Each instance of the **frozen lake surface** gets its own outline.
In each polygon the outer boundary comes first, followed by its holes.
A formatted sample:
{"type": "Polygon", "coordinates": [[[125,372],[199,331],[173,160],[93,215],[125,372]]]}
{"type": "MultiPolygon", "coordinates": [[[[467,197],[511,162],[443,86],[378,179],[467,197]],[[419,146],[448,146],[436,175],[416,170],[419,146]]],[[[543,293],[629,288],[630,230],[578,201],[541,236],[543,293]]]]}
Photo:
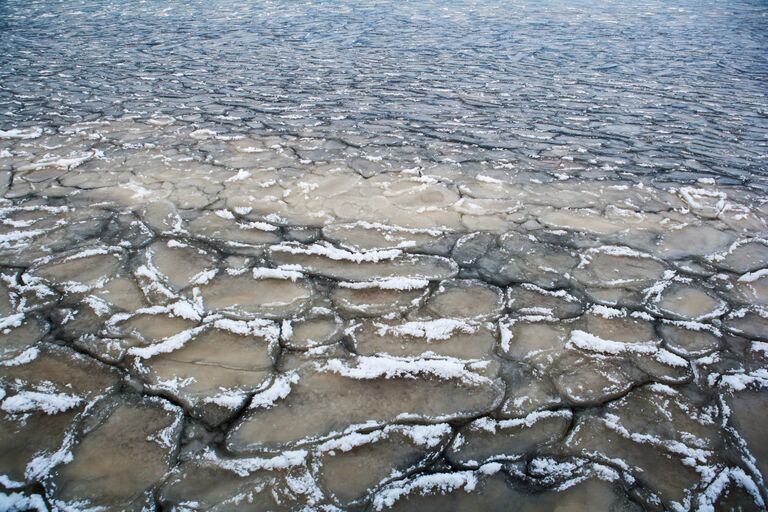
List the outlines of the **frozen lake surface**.
{"type": "Polygon", "coordinates": [[[765,510],[768,497],[768,194],[768,7],[762,2],[328,2],[225,2],[6,2],[0,4],[0,454],[0,510],[612,510],[765,510]]]}

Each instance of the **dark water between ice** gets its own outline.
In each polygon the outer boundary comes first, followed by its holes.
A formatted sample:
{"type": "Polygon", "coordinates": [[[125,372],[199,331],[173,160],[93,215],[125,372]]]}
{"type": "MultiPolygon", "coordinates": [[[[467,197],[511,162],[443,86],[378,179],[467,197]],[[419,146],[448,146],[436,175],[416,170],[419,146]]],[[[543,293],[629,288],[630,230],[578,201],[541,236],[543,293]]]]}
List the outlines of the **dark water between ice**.
{"type": "MultiPolygon", "coordinates": [[[[517,168],[547,172],[563,147],[585,149],[564,172],[588,176],[632,173],[657,175],[671,181],[711,175],[724,182],[765,186],[768,72],[768,5],[764,2],[673,1],[415,2],[218,2],[47,2],[7,1],[0,4],[0,102],[2,126],[59,125],[133,112],[170,114],[179,119],[232,132],[296,134],[332,139],[339,144],[323,150],[322,158],[343,160],[349,148],[364,146],[387,157],[384,164],[361,163],[369,173],[425,161],[459,161],[471,173],[484,168],[489,160],[507,160],[517,168]]],[[[321,158],[309,150],[304,159],[321,158]]]]}

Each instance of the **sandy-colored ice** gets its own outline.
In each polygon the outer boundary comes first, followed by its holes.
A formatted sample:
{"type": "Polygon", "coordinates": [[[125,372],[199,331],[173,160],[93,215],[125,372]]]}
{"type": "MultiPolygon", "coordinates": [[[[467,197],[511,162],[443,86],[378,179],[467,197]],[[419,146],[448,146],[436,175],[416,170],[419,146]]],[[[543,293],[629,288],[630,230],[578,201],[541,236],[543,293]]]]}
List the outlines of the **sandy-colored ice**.
{"type": "Polygon", "coordinates": [[[323,160],[346,146],[337,141],[286,135],[232,137],[168,117],[133,115],[70,127],[22,132],[0,139],[0,164],[8,176],[0,223],[0,486],[7,492],[40,493],[55,507],[137,510],[156,507],[172,510],[499,510],[513,503],[516,510],[707,510],[707,506],[748,510],[765,508],[766,454],[761,442],[768,363],[768,245],[765,240],[768,211],[759,195],[743,187],[706,181],[687,187],[636,179],[550,179],[507,166],[479,172],[469,163],[425,163],[417,169],[397,167],[393,158],[352,156],[339,165],[323,160]]]}

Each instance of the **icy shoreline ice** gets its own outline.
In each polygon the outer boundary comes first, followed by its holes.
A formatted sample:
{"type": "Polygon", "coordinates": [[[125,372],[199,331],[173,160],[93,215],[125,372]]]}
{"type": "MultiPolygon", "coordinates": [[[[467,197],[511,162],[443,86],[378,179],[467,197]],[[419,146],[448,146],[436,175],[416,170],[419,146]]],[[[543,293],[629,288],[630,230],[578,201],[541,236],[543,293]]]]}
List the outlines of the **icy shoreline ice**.
{"type": "Polygon", "coordinates": [[[498,173],[492,178],[433,170],[392,172],[369,181],[348,170],[322,169],[289,180],[278,170],[250,170],[248,176],[202,163],[122,172],[113,159],[122,135],[185,130],[172,124],[158,126],[137,118],[91,124],[67,131],[72,141],[113,139],[94,160],[62,167],[50,158],[40,166],[24,167],[48,135],[28,130],[4,143],[10,155],[0,159],[14,174],[8,193],[35,184],[1,206],[3,348],[0,354],[2,480],[9,506],[37,506],[42,497],[21,492],[28,484],[41,483],[46,502],[66,510],[97,507],[137,509],[157,502],[181,509],[207,509],[217,503],[315,509],[438,507],[446,497],[472,507],[536,491],[532,504],[610,501],[622,509],[706,509],[730,499],[759,508],[765,506],[765,454],[755,424],[766,424],[765,405],[768,299],[768,248],[764,199],[747,189],[702,183],[695,188],[580,180],[541,182],[518,173],[498,173]],[[141,461],[127,471],[131,478],[114,480],[88,462],[114,434],[121,436],[119,455],[141,461]],[[142,427],[124,439],[115,429],[125,423],[142,427]],[[35,182],[24,179],[47,168],[56,172],[35,182]],[[200,479],[216,483],[200,489],[200,479]]]}
{"type": "Polygon", "coordinates": [[[599,2],[466,0],[289,2],[123,2],[2,0],[0,21],[0,510],[246,511],[676,511],[766,510],[768,463],[768,190],[765,2],[646,0],[599,2]]]}

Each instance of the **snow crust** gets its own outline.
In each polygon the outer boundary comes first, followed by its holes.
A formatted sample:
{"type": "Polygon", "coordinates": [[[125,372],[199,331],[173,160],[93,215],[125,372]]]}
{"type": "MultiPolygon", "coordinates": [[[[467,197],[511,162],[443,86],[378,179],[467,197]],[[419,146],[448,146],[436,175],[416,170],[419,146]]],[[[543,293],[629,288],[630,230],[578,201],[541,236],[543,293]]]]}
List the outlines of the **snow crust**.
{"type": "Polygon", "coordinates": [[[328,243],[317,243],[307,246],[303,246],[295,242],[284,242],[280,244],[271,246],[270,250],[274,252],[284,252],[292,254],[315,255],[323,256],[336,261],[348,261],[356,263],[373,262],[371,263],[395,259],[403,253],[400,249],[375,250],[362,252],[356,252],[350,251],[336,247],[328,243]]]}
{"type": "Polygon", "coordinates": [[[447,318],[424,321],[413,321],[397,325],[377,324],[377,331],[380,336],[388,335],[401,336],[408,336],[416,338],[421,338],[427,341],[435,341],[448,339],[456,333],[472,334],[477,331],[478,327],[464,320],[447,318]]]}

